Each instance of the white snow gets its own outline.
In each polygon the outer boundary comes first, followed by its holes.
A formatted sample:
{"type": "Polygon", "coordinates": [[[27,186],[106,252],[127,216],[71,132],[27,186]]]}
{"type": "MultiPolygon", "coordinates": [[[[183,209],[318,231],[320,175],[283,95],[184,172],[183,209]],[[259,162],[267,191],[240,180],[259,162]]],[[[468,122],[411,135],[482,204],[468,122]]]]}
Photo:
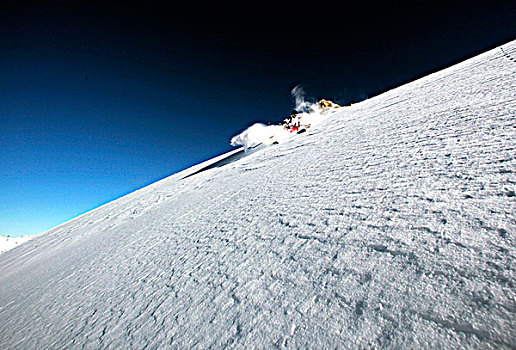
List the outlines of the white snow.
{"type": "Polygon", "coordinates": [[[510,349],[516,347],[516,264],[516,174],[516,64],[509,57],[516,57],[516,40],[462,63],[332,114],[320,125],[281,143],[246,153],[241,148],[163,180],[99,208],[0,255],[0,349],[117,348],[267,348],[358,349],[441,348],[510,349]]]}
{"type": "Polygon", "coordinates": [[[35,235],[27,235],[18,237],[14,237],[6,236],[8,237],[0,236],[0,254],[7,251],[12,249],[21,244],[33,238],[35,238],[35,235]]]}
{"type": "Polygon", "coordinates": [[[245,149],[255,147],[261,144],[268,145],[272,145],[275,141],[282,142],[289,138],[289,134],[282,126],[278,125],[265,125],[261,123],[256,123],[245,130],[241,133],[235,136],[231,140],[231,146],[244,146],[245,149]]]}
{"type": "MultiPolygon", "coordinates": [[[[243,146],[245,150],[261,145],[270,145],[276,143],[283,143],[298,134],[281,125],[265,125],[261,123],[256,123],[232,138],[230,144],[233,146],[243,146]]],[[[333,113],[340,111],[340,107],[324,108],[317,104],[299,100],[299,96],[296,95],[296,108],[301,111],[292,121],[293,124],[299,123],[303,129],[308,129],[313,128],[325,121],[333,113]]],[[[297,86],[293,91],[297,91],[297,86]]]]}

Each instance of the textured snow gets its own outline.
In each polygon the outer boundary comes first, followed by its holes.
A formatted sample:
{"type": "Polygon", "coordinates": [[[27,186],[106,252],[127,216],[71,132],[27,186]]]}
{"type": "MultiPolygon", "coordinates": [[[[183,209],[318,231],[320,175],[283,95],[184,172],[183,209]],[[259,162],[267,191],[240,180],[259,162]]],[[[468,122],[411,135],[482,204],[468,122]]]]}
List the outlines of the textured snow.
{"type": "Polygon", "coordinates": [[[516,347],[515,245],[516,221],[516,62],[516,41],[474,58],[338,112],[321,124],[287,142],[244,154],[240,149],[172,176],[72,220],[0,256],[0,349],[119,348],[363,348],[469,348],[496,349],[516,347]]]}

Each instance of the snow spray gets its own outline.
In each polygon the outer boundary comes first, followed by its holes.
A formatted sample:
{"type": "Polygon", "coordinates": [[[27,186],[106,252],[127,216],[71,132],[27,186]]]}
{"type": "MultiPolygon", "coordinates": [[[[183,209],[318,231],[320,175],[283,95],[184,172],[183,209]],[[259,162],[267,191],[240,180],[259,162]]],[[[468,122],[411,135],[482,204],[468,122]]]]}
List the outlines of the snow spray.
{"type": "Polygon", "coordinates": [[[311,109],[311,105],[314,104],[310,102],[305,99],[305,95],[306,95],[303,87],[300,83],[291,90],[291,94],[294,100],[295,104],[295,109],[298,113],[302,113],[309,112],[311,109]]]}

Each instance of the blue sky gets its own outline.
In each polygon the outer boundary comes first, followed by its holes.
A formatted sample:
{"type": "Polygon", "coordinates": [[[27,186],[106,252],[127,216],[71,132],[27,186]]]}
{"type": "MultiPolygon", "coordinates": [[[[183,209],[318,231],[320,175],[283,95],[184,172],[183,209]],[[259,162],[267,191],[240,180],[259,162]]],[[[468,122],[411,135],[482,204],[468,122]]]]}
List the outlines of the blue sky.
{"type": "Polygon", "coordinates": [[[363,99],[463,60],[514,38],[515,5],[508,2],[486,9],[458,4],[447,9],[437,6],[381,8],[375,11],[356,5],[353,16],[331,21],[324,12],[305,16],[300,9],[287,12],[254,9],[234,12],[211,8],[181,11],[177,8],[133,7],[67,5],[57,1],[42,6],[28,3],[0,7],[0,236],[40,233],[76,216],[178,171],[229,150],[229,139],[253,122],[280,122],[294,107],[288,92],[301,82],[311,98],[330,98],[342,105],[363,99]]]}
{"type": "MultiPolygon", "coordinates": [[[[210,77],[204,79],[188,76],[189,71],[185,69],[178,73],[168,71],[124,57],[114,57],[53,48],[17,48],[4,51],[0,59],[1,80],[0,113],[0,199],[0,234],[13,236],[42,232],[80,214],[178,171],[231,149],[229,138],[253,120],[281,120],[281,116],[269,112],[270,104],[259,105],[248,102],[247,90],[233,88],[207,81],[210,77]]],[[[289,113],[288,86],[285,92],[284,113],[289,113]]],[[[191,70],[197,74],[201,68],[191,70]]]]}
{"type": "MultiPolygon", "coordinates": [[[[162,81],[159,74],[141,65],[59,50],[47,50],[28,52],[14,50],[0,59],[0,69],[3,73],[1,104],[0,173],[2,177],[0,189],[0,235],[16,235],[41,232],[90,209],[224,151],[229,150],[227,120],[220,121],[213,115],[226,112],[232,107],[219,104],[216,96],[209,100],[209,94],[198,96],[186,86],[181,87],[162,81]]],[[[235,122],[235,133],[240,126],[235,122]]]]}

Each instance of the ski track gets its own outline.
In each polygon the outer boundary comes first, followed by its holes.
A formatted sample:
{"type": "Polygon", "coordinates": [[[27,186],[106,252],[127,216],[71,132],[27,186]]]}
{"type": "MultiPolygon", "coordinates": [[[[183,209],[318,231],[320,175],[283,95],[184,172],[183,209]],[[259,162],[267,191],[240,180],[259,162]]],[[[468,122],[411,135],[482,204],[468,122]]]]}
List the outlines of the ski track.
{"type": "Polygon", "coordinates": [[[263,149],[235,162],[185,178],[203,165],[170,177],[66,223],[0,256],[0,349],[117,348],[385,348],[508,349],[516,347],[515,245],[516,221],[516,65],[507,58],[516,56],[516,41],[472,59],[343,110],[315,128],[283,144],[263,149]]]}

